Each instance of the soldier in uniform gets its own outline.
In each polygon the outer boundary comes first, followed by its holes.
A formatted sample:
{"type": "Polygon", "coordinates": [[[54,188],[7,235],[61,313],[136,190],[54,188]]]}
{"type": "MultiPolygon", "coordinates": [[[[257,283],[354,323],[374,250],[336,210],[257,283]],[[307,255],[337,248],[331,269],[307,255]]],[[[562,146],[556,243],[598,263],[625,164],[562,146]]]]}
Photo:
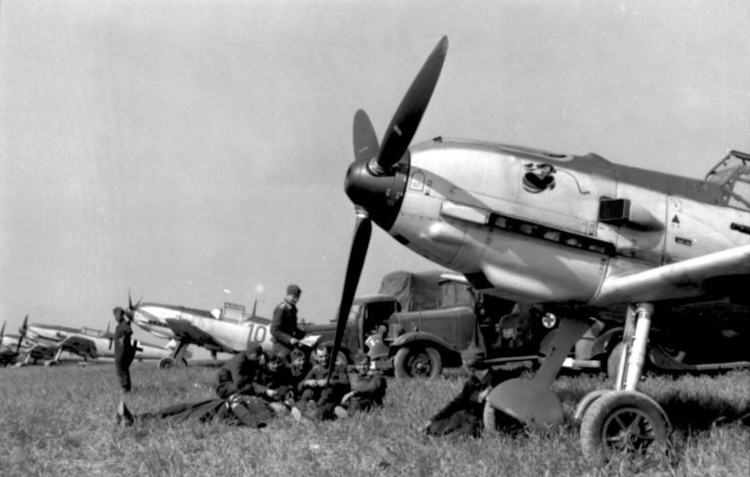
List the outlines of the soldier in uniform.
{"type": "Polygon", "coordinates": [[[299,300],[301,294],[301,290],[299,286],[292,284],[287,287],[285,299],[275,308],[270,329],[273,343],[273,353],[276,354],[288,355],[305,335],[304,331],[298,328],[297,319],[297,309],[296,305],[299,300]]]}
{"type": "Polygon", "coordinates": [[[122,307],[115,307],[112,312],[117,323],[113,338],[115,354],[114,363],[119,382],[124,393],[130,393],[132,384],[129,369],[135,355],[135,347],[131,338],[133,333],[129,321],[125,312],[122,307]]]}
{"type": "Polygon", "coordinates": [[[493,387],[509,377],[508,373],[499,370],[495,371],[481,365],[485,351],[473,344],[461,353],[463,367],[471,374],[465,382],[460,394],[458,395],[432,417],[422,430],[429,435],[442,436],[449,434],[478,437],[483,429],[483,412],[486,399],[493,387]]]}
{"type": "Polygon", "coordinates": [[[382,406],[386,390],[386,381],[380,371],[370,369],[371,360],[369,355],[361,352],[355,356],[355,364],[356,374],[352,375],[350,380],[351,384],[351,391],[346,394],[342,399],[341,404],[344,409],[350,414],[360,411],[367,411],[376,406],[382,406]]]}
{"type": "MultiPolygon", "coordinates": [[[[153,412],[133,415],[123,401],[120,405],[116,417],[117,424],[131,425],[135,422],[157,419],[169,419],[176,422],[194,419],[204,422],[219,419],[232,423],[253,428],[264,428],[276,414],[271,404],[284,392],[275,386],[276,380],[275,372],[264,369],[265,358],[258,343],[252,343],[244,353],[240,353],[225,362],[218,374],[215,390],[217,397],[195,402],[181,403],[169,406],[153,412]]],[[[268,365],[268,369],[279,369],[272,365],[268,365]]]]}
{"type": "Polygon", "coordinates": [[[326,420],[332,419],[340,413],[338,405],[346,393],[350,391],[350,386],[346,365],[336,365],[329,379],[330,343],[319,343],[314,351],[316,362],[298,386],[298,390],[301,394],[296,407],[292,409],[292,416],[299,420],[302,415],[309,418],[326,420]]]}
{"type": "Polygon", "coordinates": [[[296,402],[300,395],[301,382],[305,379],[312,366],[309,359],[303,351],[299,349],[294,349],[290,355],[291,362],[290,363],[290,372],[294,386],[293,391],[290,396],[293,402],[296,402]]]}

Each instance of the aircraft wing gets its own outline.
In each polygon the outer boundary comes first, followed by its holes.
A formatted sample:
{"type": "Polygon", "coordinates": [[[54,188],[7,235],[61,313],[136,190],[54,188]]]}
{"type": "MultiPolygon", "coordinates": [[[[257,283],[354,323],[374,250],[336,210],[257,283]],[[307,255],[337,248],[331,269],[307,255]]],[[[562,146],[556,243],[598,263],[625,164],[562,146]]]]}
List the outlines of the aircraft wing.
{"type": "Polygon", "coordinates": [[[92,339],[81,336],[73,335],[75,336],[70,336],[61,341],[57,347],[63,349],[63,350],[77,355],[86,358],[96,359],[98,356],[96,345],[92,339]]]}
{"type": "Polygon", "coordinates": [[[30,346],[25,350],[22,349],[21,354],[29,357],[35,360],[48,360],[52,358],[55,354],[56,346],[36,343],[30,346]]]}
{"type": "Polygon", "coordinates": [[[235,351],[227,349],[210,335],[192,324],[186,320],[182,319],[175,319],[169,318],[165,321],[175,335],[175,339],[182,342],[186,342],[200,346],[211,350],[234,353],[235,351]]]}
{"type": "Polygon", "coordinates": [[[750,285],[750,245],[741,246],[627,275],[606,277],[597,295],[589,304],[599,306],[617,303],[631,303],[688,298],[696,296],[726,293],[730,290],[746,290],[750,285]]]}

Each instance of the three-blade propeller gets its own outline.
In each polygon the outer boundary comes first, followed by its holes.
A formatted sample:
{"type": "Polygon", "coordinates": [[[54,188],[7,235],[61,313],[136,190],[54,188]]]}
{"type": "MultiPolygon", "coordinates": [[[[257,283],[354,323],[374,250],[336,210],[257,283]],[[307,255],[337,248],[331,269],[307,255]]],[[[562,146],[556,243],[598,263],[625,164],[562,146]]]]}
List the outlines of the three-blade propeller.
{"type": "Polygon", "coordinates": [[[128,307],[126,311],[126,314],[129,318],[132,321],[134,317],[134,313],[138,308],[139,307],[142,300],[142,298],[137,301],[135,305],[133,305],[132,298],[130,293],[129,291],[128,298],[128,307]]]}
{"type": "Polygon", "coordinates": [[[409,88],[391,121],[386,131],[377,159],[377,164],[381,171],[385,171],[395,164],[403,156],[415,134],[425,110],[428,105],[442,69],[447,52],[448,41],[447,37],[443,37],[433,50],[409,88]]]}
{"type": "MultiPolygon", "coordinates": [[[[367,162],[369,173],[376,176],[386,174],[403,156],[415,134],[438,80],[447,53],[448,41],[447,37],[443,37],[432,51],[403,98],[386,131],[383,142],[379,145],[376,133],[368,116],[362,109],[355,113],[353,127],[353,141],[355,162],[367,162]]],[[[348,316],[362,271],[370,239],[372,226],[370,217],[364,206],[355,205],[356,220],[352,242],[337,319],[337,324],[329,368],[329,381],[335,367],[348,316]]]]}
{"type": "Polygon", "coordinates": [[[27,331],[27,329],[28,315],[26,315],[23,322],[22,326],[19,330],[19,334],[20,334],[15,352],[16,356],[19,353],[22,342],[26,335],[27,331]]]}

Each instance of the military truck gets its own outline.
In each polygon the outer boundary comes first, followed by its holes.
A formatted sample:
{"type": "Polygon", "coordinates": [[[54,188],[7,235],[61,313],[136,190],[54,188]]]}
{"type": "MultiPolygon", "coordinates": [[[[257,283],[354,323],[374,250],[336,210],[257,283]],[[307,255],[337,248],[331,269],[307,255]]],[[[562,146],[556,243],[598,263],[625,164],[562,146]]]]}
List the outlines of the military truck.
{"type": "MultiPolygon", "coordinates": [[[[378,294],[355,297],[342,340],[342,352],[351,363],[352,354],[358,350],[364,350],[374,357],[375,366],[394,373],[397,378],[437,377],[444,367],[461,366],[460,352],[474,342],[487,349],[487,362],[491,364],[518,362],[533,364],[540,359],[540,344],[544,338],[557,324],[555,318],[538,310],[477,292],[461,275],[439,271],[414,273],[399,271],[385,275],[378,294]]],[[[309,333],[321,335],[322,340],[332,340],[335,334],[335,323],[318,325],[305,325],[304,329],[309,333]]]]}
{"type": "MultiPolygon", "coordinates": [[[[434,271],[413,273],[400,271],[388,274],[384,278],[378,293],[358,296],[354,300],[348,316],[340,350],[351,364],[353,355],[359,350],[368,351],[365,340],[379,330],[387,329],[391,315],[402,310],[433,310],[439,307],[439,280],[442,272],[434,271]]],[[[331,323],[319,324],[310,324],[304,323],[299,326],[309,334],[320,335],[320,341],[334,340],[336,325],[333,319],[331,323]]]]}
{"type": "MultiPolygon", "coordinates": [[[[535,365],[541,357],[540,346],[546,335],[558,325],[553,315],[544,314],[541,310],[477,292],[462,275],[452,273],[441,273],[438,280],[439,299],[436,308],[395,312],[389,319],[387,332],[382,343],[388,346],[388,356],[392,359],[379,364],[385,368],[392,367],[394,375],[399,378],[420,377],[434,377],[440,374],[443,368],[461,366],[460,352],[473,343],[486,350],[485,364],[493,365],[520,363],[530,366],[535,365]]],[[[384,277],[384,287],[390,280],[399,280],[398,275],[384,277]]],[[[377,337],[370,342],[376,345],[377,337]]]]}

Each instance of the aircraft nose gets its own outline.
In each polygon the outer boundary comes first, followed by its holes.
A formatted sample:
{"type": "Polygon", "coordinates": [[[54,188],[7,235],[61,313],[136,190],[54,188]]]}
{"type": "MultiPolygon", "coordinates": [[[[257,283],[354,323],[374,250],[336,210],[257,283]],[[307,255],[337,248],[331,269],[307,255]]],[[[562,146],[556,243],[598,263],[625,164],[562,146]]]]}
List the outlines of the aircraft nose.
{"type": "Polygon", "coordinates": [[[373,221],[385,230],[389,230],[396,220],[405,191],[409,167],[409,156],[408,151],[401,160],[386,173],[376,173],[371,170],[366,160],[358,160],[351,164],[347,171],[344,183],[344,188],[347,195],[354,204],[365,209],[373,221]]]}

